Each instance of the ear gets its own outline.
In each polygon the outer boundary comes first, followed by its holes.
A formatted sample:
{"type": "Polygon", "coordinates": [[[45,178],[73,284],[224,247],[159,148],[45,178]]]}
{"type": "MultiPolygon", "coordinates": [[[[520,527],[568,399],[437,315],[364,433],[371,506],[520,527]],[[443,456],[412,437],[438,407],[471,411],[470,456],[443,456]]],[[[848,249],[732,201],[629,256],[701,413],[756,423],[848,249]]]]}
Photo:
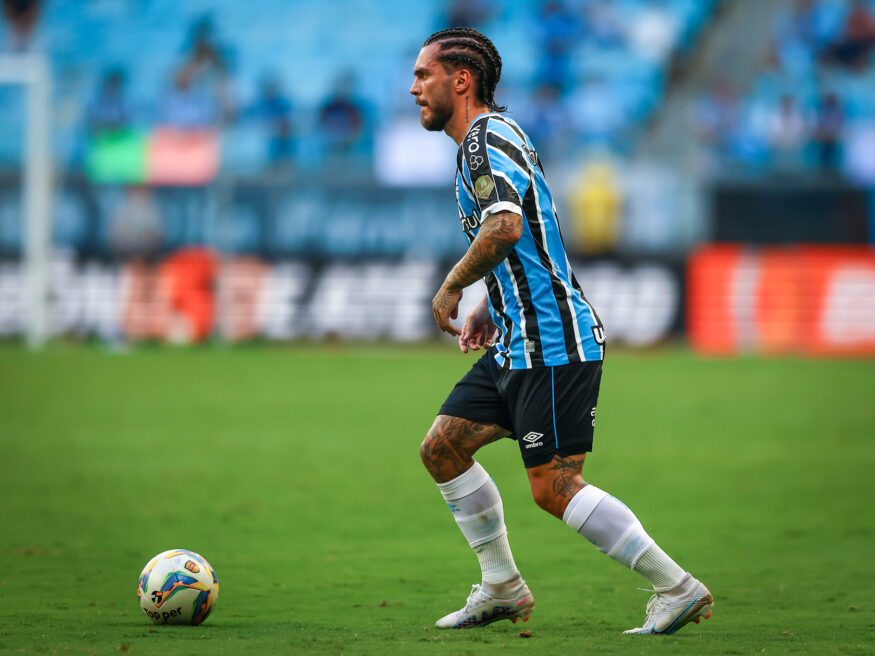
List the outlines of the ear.
{"type": "Polygon", "coordinates": [[[455,74],[454,85],[454,89],[459,95],[463,94],[470,89],[473,79],[470,71],[464,68],[460,68],[455,74]]]}

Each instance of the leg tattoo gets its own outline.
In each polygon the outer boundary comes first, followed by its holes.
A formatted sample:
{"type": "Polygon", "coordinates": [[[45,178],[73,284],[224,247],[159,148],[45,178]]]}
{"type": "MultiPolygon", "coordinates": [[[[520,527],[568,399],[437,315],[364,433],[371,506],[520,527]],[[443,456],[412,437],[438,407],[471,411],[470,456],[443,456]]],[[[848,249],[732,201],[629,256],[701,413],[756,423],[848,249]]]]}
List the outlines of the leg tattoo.
{"type": "Polygon", "coordinates": [[[473,463],[472,456],[480,448],[509,434],[505,429],[495,425],[479,423],[456,417],[439,415],[427,435],[420,448],[420,454],[425,466],[437,482],[445,482],[457,477],[466,471],[473,463]]]}
{"type": "Polygon", "coordinates": [[[581,475],[582,468],[585,460],[585,454],[566,456],[554,455],[550,462],[527,469],[533,496],[537,504],[544,510],[561,519],[564,511],[570,501],[586,484],[581,475]]]}
{"type": "Polygon", "coordinates": [[[549,469],[553,474],[552,489],[555,494],[566,499],[566,503],[585,486],[581,474],[585,455],[579,455],[564,457],[555,454],[549,465],[549,469]]]}

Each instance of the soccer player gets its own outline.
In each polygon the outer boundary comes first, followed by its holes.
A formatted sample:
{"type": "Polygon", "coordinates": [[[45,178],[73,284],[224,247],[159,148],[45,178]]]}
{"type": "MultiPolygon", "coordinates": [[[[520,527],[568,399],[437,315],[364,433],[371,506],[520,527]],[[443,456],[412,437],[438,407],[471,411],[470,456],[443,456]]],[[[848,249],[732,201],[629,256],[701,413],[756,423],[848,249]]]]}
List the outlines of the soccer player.
{"type": "Polygon", "coordinates": [[[433,314],[440,329],[457,337],[461,352],[487,350],[449,394],[420,448],[422,458],[479,561],[483,575],[462,608],[436,621],[439,628],[471,628],[503,619],[527,621],[534,605],[532,593],[517,569],[508,542],[501,497],[495,483],[473,456],[481,447],[509,436],[517,439],[536,503],[613,559],[645,577],[654,588],[643,625],[626,632],[639,634],[672,633],[691,621],[710,616],[713,603],[709,590],[672,560],[645,531],[636,516],[621,501],[582,479],[581,471],[592,441],[605,341],[603,326],[573,275],[564,248],[553,201],[535,148],[524,132],[493,99],[501,71],[501,58],[490,40],[473,29],[451,27],[427,38],[416,60],[411,92],[420,108],[421,123],[429,131],[443,131],[458,144],[456,194],[461,226],[470,243],[467,252],[448,274],[433,300],[433,314]],[[463,289],[484,277],[488,294],[467,317],[460,331],[454,324],[463,289]]]}

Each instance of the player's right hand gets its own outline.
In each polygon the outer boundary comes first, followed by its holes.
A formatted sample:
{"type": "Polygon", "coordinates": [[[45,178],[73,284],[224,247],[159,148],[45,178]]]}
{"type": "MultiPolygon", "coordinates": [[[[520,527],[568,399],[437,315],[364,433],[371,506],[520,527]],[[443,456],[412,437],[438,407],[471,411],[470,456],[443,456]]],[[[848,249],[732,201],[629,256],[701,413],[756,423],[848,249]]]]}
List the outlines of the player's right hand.
{"type": "Polygon", "coordinates": [[[456,319],[458,315],[458,306],[463,294],[462,290],[449,290],[446,285],[442,285],[433,300],[432,306],[435,320],[440,330],[454,336],[460,335],[460,330],[450,323],[450,319],[456,319]]]}

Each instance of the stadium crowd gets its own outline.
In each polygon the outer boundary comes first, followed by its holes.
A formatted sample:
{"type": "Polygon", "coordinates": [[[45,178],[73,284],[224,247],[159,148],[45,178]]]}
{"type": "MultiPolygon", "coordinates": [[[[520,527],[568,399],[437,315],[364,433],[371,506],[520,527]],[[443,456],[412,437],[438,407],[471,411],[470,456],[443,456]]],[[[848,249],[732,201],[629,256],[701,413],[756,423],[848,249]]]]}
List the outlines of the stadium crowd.
{"type": "MultiPolygon", "coordinates": [[[[375,54],[366,85],[354,43],[311,43],[296,31],[295,22],[343,20],[332,16],[332,8],[305,8],[299,3],[266,2],[258,13],[275,17],[274,24],[259,23],[246,30],[233,29],[238,18],[234,3],[104,2],[57,0],[4,0],[4,19],[0,29],[0,49],[7,52],[48,52],[58,80],[54,95],[68,110],[56,119],[56,160],[72,168],[88,162],[89,148],[106,146],[109,134],[118,150],[120,135],[157,131],[213,131],[222,136],[222,169],[248,172],[287,168],[370,170],[377,134],[401,114],[397,95],[410,73],[399,63],[420,45],[384,25],[371,47],[375,54]],[[321,81],[310,90],[298,73],[315,59],[320,60],[313,72],[321,81]],[[88,47],[95,39],[102,43],[99,54],[88,47]],[[372,84],[385,77],[390,84],[372,84]]],[[[597,147],[624,154],[630,153],[662,94],[665,76],[673,56],[690,46],[717,1],[693,2],[689,0],[548,0],[532,3],[430,0],[417,9],[402,8],[403,2],[384,2],[383,15],[409,18],[431,30],[462,23],[494,33],[497,42],[510,42],[525,34],[525,46],[509,50],[502,92],[517,117],[531,126],[546,159],[567,157],[581,148],[597,147]]],[[[9,137],[0,140],[0,161],[10,162],[20,157],[20,143],[9,137]]],[[[3,118],[20,120],[21,103],[10,102],[3,118]]]]}
{"type": "Polygon", "coordinates": [[[717,79],[699,98],[690,111],[690,120],[707,156],[708,165],[713,173],[748,171],[795,175],[843,176],[865,183],[875,183],[875,66],[872,61],[875,48],[875,4],[867,0],[797,0],[778,14],[773,29],[772,46],[750,90],[738,88],[726,80],[717,79]]]}

